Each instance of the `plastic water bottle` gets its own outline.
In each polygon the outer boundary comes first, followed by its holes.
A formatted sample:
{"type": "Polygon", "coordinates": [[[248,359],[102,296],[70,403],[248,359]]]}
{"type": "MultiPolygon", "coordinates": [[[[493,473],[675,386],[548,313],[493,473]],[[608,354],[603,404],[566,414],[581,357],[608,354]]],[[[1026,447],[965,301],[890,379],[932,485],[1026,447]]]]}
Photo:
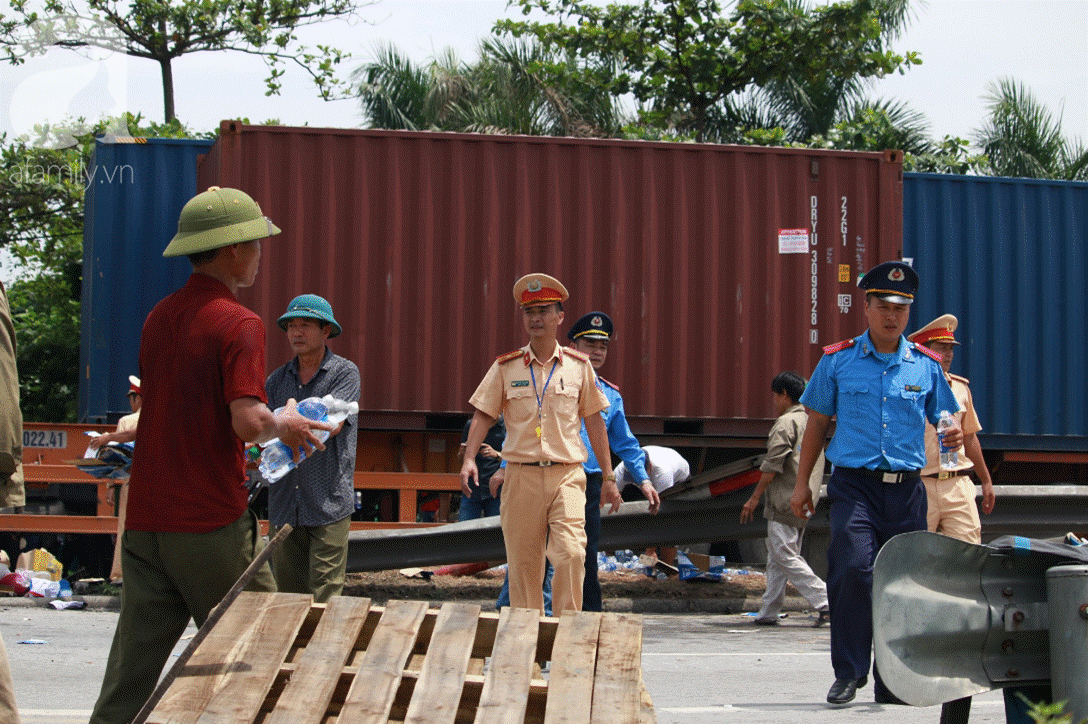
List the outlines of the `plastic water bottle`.
{"type": "MultiPolygon", "coordinates": [[[[341,401],[328,395],[321,398],[313,397],[305,399],[297,404],[299,414],[311,420],[330,423],[334,425],[338,424],[349,416],[358,412],[358,403],[341,401]]],[[[275,483],[298,465],[294,460],[291,449],[276,438],[264,443],[260,458],[259,470],[269,484],[275,483]]],[[[314,435],[323,442],[329,438],[329,432],[324,430],[313,430],[314,435]]],[[[275,414],[281,415],[284,407],[276,409],[275,414]]],[[[300,451],[300,462],[305,459],[305,453],[300,451]]]]}
{"type": "Polygon", "coordinates": [[[953,415],[946,410],[941,411],[939,420],[936,426],[940,453],[940,468],[946,470],[952,470],[958,468],[958,451],[944,445],[944,440],[946,431],[957,426],[953,415]]]}

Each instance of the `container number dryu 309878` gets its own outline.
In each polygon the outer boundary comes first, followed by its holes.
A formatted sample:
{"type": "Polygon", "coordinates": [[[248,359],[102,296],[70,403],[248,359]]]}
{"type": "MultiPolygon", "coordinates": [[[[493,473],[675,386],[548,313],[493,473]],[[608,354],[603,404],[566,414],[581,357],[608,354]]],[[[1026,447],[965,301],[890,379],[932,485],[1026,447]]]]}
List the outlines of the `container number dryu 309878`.
{"type": "Polygon", "coordinates": [[[62,449],[67,447],[67,432],[62,430],[23,430],[23,448],[39,448],[62,449]]]}

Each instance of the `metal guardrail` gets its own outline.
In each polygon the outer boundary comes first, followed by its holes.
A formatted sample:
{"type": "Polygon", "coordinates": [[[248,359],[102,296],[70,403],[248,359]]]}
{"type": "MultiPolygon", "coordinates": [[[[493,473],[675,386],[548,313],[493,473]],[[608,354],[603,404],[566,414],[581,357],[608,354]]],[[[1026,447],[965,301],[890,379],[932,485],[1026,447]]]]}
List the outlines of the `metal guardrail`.
{"type": "MultiPolygon", "coordinates": [[[[637,549],[662,544],[684,544],[765,537],[766,528],[763,520],[741,525],[738,521],[740,510],[751,493],[744,489],[710,499],[692,500],[663,499],[661,512],[655,516],[647,514],[645,502],[625,503],[616,514],[602,516],[600,549],[637,549]]],[[[493,517],[425,529],[351,532],[347,571],[357,572],[462,563],[505,560],[505,552],[498,517],[493,517]]],[[[997,501],[994,513],[982,517],[984,541],[1008,534],[1037,538],[1062,536],[1069,531],[1083,533],[1088,530],[1088,485],[1047,485],[1043,486],[995,486],[997,501]]],[[[826,535],[829,527],[827,499],[822,497],[808,528],[809,534],[826,535]]]]}

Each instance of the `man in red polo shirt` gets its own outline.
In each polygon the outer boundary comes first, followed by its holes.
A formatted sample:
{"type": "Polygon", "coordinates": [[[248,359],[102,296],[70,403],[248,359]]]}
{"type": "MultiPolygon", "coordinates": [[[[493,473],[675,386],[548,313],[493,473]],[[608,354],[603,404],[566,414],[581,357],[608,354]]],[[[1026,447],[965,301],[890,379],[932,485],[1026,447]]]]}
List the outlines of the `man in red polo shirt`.
{"type": "MultiPolygon", "coordinates": [[[[253,284],[260,259],[260,240],[280,232],[247,194],[233,189],[214,187],[190,200],[181,212],[178,232],[164,252],[165,257],[187,256],[195,269],[185,286],[159,303],[149,315],[143,328],[139,361],[143,403],[136,436],[122,554],[124,588],[122,607],[99,697],[90,724],[128,724],[153,691],[162,670],[191,617],[199,627],[264,545],[254,515],[248,510],[243,442],[279,438],[293,449],[325,449],[311,431],[331,427],[302,418],[290,400],[286,414],[275,417],[265,404],[265,330],[261,319],[236,301],[237,289],[253,284]]],[[[251,590],[275,591],[275,584],[267,564],[247,587],[251,590]]]]}

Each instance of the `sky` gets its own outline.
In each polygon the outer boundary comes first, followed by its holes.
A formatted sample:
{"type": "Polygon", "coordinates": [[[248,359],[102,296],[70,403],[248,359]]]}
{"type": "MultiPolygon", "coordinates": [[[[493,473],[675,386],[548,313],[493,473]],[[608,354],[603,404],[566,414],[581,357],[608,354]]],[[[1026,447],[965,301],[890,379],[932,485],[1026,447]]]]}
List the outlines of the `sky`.
{"type": "MultiPolygon", "coordinates": [[[[984,97],[990,84],[1003,77],[1022,81],[1038,100],[1061,118],[1066,137],[1088,141],[1088,15],[1088,0],[930,0],[915,5],[915,18],[905,34],[891,46],[898,51],[918,51],[924,63],[905,72],[876,82],[871,92],[874,97],[899,99],[925,114],[935,139],[949,134],[968,138],[983,124],[986,114],[984,97]]],[[[74,117],[96,118],[126,110],[162,121],[163,109],[158,65],[150,61],[97,51],[88,56],[57,48],[18,67],[0,67],[0,132],[28,134],[36,123],[74,117]]],[[[284,124],[323,127],[360,127],[363,122],[356,100],[321,101],[307,75],[289,66],[280,96],[265,96],[265,65],[257,58],[238,53],[218,52],[187,55],[174,62],[175,98],[178,117],[195,131],[214,129],[222,119],[247,118],[253,123],[275,118],[284,124]]],[[[301,31],[307,43],[329,43],[354,54],[346,64],[350,70],[370,58],[379,43],[389,42],[416,61],[423,61],[450,46],[467,62],[476,59],[479,40],[487,35],[496,19],[519,15],[502,0],[380,0],[362,9],[356,22],[335,21],[301,31]]]]}

